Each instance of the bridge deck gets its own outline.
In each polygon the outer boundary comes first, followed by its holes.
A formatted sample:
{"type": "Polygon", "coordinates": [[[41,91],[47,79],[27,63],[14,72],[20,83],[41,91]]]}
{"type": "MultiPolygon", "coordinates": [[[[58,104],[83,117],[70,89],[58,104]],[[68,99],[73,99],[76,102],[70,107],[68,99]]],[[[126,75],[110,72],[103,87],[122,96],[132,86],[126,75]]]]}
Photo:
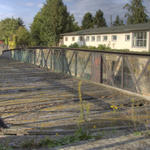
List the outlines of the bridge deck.
{"type": "MultiPolygon", "coordinates": [[[[79,80],[71,77],[65,76],[61,74],[53,73],[33,65],[26,64],[6,59],[1,57],[0,60],[0,116],[3,120],[5,124],[9,126],[9,129],[4,129],[0,131],[1,135],[54,135],[57,133],[61,135],[73,133],[79,121],[80,111],[79,95],[78,90],[78,86],[79,80]]],[[[144,100],[143,98],[129,95],[126,94],[114,89],[108,88],[102,85],[91,83],[87,81],[82,81],[81,91],[82,93],[82,98],[85,102],[85,109],[87,109],[89,113],[87,118],[88,122],[88,126],[94,131],[101,129],[108,130],[113,128],[118,129],[126,129],[135,125],[144,125],[149,124],[150,114],[150,103],[144,100]],[[120,109],[113,111],[111,107],[112,105],[116,106],[120,109]],[[144,121],[148,121],[145,123],[144,121]]]]}

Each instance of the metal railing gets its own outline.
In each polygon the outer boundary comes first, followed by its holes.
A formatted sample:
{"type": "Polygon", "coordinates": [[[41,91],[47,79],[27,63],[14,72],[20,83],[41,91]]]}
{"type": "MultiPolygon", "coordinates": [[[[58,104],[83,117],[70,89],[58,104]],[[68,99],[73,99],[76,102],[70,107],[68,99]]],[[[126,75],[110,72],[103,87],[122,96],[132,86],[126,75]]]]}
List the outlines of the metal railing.
{"type": "Polygon", "coordinates": [[[69,48],[51,47],[50,48],[46,47],[36,47],[32,48],[22,49],[7,50],[3,51],[3,55],[7,57],[11,58],[15,60],[33,64],[49,69],[54,72],[59,72],[86,79],[105,84],[124,89],[144,95],[150,95],[150,54],[146,54],[121,52],[114,52],[89,50],[69,48]]]}

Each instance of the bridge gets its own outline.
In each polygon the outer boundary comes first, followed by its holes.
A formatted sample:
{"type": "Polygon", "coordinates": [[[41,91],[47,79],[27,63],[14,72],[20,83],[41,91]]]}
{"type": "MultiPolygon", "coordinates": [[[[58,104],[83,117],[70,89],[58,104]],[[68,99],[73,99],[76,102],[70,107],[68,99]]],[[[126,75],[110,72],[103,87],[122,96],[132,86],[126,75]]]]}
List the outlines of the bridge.
{"type": "MultiPolygon", "coordinates": [[[[1,143],[8,143],[9,140],[14,146],[23,141],[30,139],[34,139],[39,140],[45,136],[49,136],[53,137],[73,134],[80,123],[84,126],[86,124],[81,116],[84,113],[87,125],[93,134],[102,131],[107,132],[107,135],[112,136],[114,130],[118,131],[114,138],[119,139],[125,134],[131,134],[135,130],[144,130],[149,128],[150,120],[150,104],[149,100],[150,90],[150,55],[143,54],[112,52],[70,49],[66,48],[53,47],[49,48],[45,47],[40,48],[35,48],[6,50],[0,58],[0,126],[4,128],[0,130],[1,143]],[[81,111],[83,106],[84,112],[81,111]]],[[[134,142],[138,141],[132,137],[134,142]]],[[[144,139],[142,137],[139,141],[144,139]]]]}

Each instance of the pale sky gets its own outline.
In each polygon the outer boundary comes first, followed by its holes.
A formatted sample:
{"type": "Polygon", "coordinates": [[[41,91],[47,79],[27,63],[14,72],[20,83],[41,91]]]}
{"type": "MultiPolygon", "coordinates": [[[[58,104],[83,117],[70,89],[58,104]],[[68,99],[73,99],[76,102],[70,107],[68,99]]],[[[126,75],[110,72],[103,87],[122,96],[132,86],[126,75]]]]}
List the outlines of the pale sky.
{"type": "MultiPolygon", "coordinates": [[[[123,18],[124,16],[125,11],[122,7],[128,2],[131,0],[63,0],[66,6],[67,4],[68,11],[72,14],[74,14],[75,18],[79,23],[80,25],[83,15],[87,12],[91,12],[93,15],[99,9],[101,9],[104,13],[104,17],[106,18],[108,25],[110,22],[110,17],[112,14],[113,20],[114,20],[117,14],[118,15],[123,18]]],[[[45,1],[46,0],[0,0],[0,20],[5,18],[8,17],[15,17],[13,18],[19,17],[23,19],[25,23],[25,24],[28,28],[32,22],[34,17],[36,14],[40,9],[45,1]]],[[[144,0],[144,4],[146,7],[148,15],[150,16],[150,0],[144,0]]]]}

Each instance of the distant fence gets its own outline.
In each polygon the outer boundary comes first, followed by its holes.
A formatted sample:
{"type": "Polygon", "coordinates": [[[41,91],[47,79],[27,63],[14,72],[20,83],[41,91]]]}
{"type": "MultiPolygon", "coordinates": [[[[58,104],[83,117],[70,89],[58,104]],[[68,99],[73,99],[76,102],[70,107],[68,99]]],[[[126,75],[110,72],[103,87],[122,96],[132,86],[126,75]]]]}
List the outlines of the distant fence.
{"type": "Polygon", "coordinates": [[[2,55],[13,59],[19,61],[34,64],[42,67],[47,68],[54,72],[60,72],[65,74],[69,74],[70,76],[74,76],[94,81],[94,82],[101,83],[124,89],[144,95],[150,96],[150,54],[129,53],[117,52],[98,51],[92,50],[88,50],[68,48],[52,47],[50,48],[46,47],[36,48],[5,50],[2,55]]]}

